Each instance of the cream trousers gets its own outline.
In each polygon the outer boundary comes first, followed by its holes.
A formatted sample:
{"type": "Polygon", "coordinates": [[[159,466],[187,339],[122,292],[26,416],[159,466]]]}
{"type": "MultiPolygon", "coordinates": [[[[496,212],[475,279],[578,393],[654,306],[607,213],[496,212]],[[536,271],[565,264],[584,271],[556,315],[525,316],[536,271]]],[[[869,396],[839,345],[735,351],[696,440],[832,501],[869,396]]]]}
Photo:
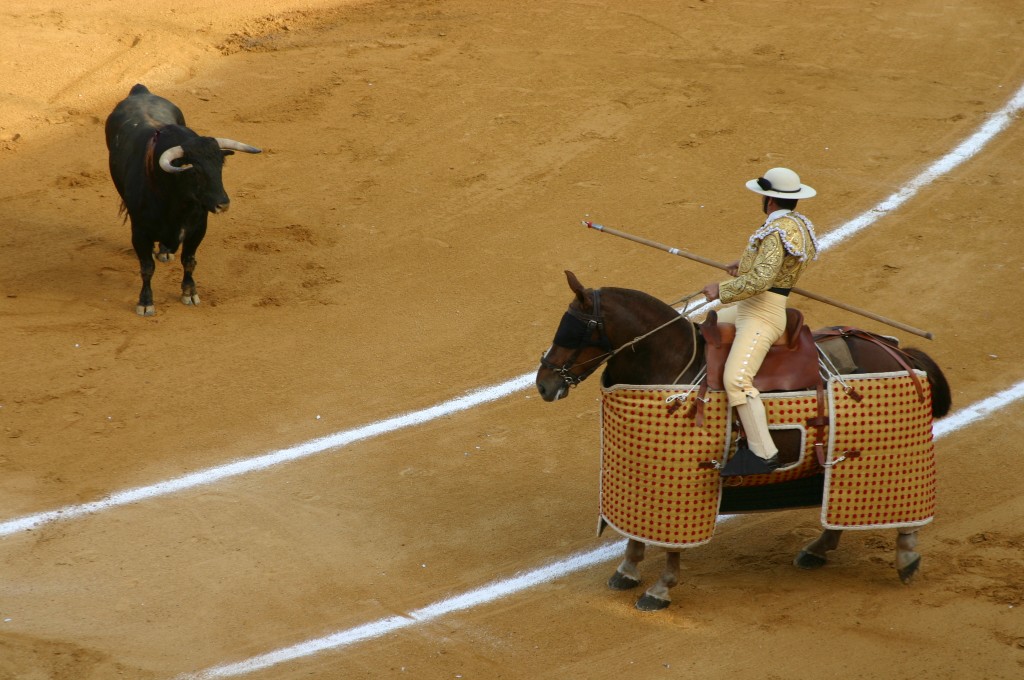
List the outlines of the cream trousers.
{"type": "Polygon", "coordinates": [[[764,292],[723,308],[718,311],[718,321],[736,324],[736,336],[724,369],[723,381],[730,407],[746,404],[748,397],[758,399],[760,394],[752,382],[771,345],[785,333],[787,297],[772,292],[764,292]]]}

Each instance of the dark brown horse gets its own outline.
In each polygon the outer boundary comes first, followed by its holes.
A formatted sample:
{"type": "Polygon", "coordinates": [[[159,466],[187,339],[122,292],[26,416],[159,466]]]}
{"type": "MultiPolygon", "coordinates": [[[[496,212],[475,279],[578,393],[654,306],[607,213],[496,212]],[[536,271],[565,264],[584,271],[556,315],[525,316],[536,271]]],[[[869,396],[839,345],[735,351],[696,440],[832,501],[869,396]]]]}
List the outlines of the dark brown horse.
{"type": "MultiPolygon", "coordinates": [[[[586,289],[572,273],[566,271],[569,285],[575,295],[557,330],[553,344],[543,355],[536,379],[537,389],[545,401],[555,401],[568,395],[570,389],[604,365],[602,384],[653,385],[692,384],[703,366],[704,341],[695,324],[672,307],[643,292],[619,288],[586,289]]],[[[844,338],[858,370],[865,373],[882,373],[906,370],[893,355],[877,344],[854,336],[844,338]]],[[[901,351],[913,367],[926,372],[931,388],[933,418],[939,418],[950,412],[951,394],[947,381],[934,361],[920,350],[906,348],[901,351]]],[[[670,604],[669,590],[678,583],[679,571],[679,550],[668,550],[665,569],[660,578],[637,602],[638,609],[654,611],[670,604]]],[[[631,538],[628,542],[624,559],[608,582],[609,587],[620,591],[640,585],[639,563],[644,557],[645,543],[631,538]]],[[[838,546],[841,530],[825,529],[817,539],[804,547],[794,561],[795,566],[807,569],[819,568],[826,563],[827,553],[838,546]]],[[[916,527],[898,529],[896,567],[901,580],[908,584],[920,565],[920,556],[916,551],[916,527]]],[[[742,511],[742,502],[729,508],[726,494],[720,512],[742,511]]],[[[742,490],[756,493],[772,487],[768,485],[742,490]]]]}

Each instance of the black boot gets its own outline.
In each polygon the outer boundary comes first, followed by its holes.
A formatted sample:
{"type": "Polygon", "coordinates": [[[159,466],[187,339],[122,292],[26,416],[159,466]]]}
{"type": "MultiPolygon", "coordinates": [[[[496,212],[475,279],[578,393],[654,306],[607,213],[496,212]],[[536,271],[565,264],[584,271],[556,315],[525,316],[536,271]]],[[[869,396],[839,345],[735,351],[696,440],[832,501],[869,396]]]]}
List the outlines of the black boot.
{"type": "Polygon", "coordinates": [[[766,460],[757,455],[747,447],[745,440],[738,442],[736,453],[730,458],[720,473],[721,477],[742,476],[770,473],[779,466],[778,455],[766,460]]]}

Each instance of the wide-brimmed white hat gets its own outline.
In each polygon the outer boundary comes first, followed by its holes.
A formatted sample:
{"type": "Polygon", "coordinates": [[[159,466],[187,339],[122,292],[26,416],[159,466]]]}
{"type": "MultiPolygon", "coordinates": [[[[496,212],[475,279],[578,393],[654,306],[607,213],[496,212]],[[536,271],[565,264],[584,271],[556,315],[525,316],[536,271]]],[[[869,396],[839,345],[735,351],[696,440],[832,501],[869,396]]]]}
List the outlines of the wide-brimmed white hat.
{"type": "Polygon", "coordinates": [[[749,180],[746,184],[747,188],[761,195],[780,198],[803,199],[810,198],[816,195],[816,190],[809,186],[801,184],[799,176],[793,171],[787,168],[779,167],[770,169],[760,178],[749,180]]]}

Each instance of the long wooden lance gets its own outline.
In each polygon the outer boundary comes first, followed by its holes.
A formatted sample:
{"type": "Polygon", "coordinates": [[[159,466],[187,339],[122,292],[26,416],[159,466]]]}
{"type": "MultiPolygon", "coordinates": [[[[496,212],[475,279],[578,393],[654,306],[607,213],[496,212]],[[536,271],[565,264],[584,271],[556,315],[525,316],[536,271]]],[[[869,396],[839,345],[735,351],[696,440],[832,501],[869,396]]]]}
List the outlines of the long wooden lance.
{"type": "MultiPolygon", "coordinates": [[[[800,295],[850,312],[925,338],[930,340],[934,337],[932,333],[877,314],[794,286],[791,291],[800,295]]],[[[728,272],[728,265],[676,248],[611,228],[589,221],[584,220],[583,225],[592,229],[664,251],[670,254],[680,256],[728,272]]]]}

